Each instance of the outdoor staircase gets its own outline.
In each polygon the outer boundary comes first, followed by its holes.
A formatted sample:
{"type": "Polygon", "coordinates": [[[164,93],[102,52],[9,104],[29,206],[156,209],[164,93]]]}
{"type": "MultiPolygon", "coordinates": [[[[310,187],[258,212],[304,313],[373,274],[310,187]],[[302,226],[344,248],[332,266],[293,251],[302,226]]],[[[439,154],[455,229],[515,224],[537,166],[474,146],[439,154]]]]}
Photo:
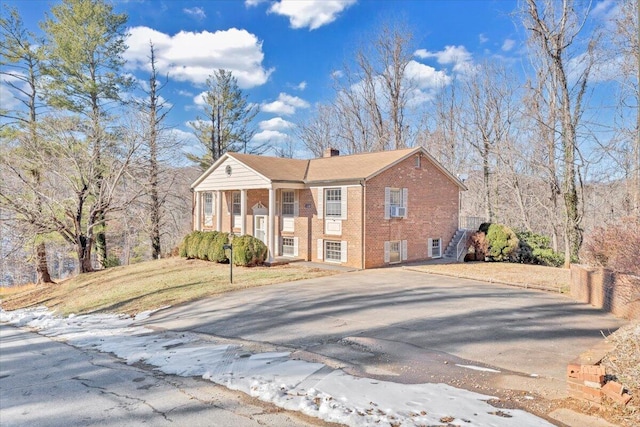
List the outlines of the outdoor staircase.
{"type": "Polygon", "coordinates": [[[464,243],[460,243],[463,238],[467,239],[469,230],[463,229],[458,229],[452,238],[444,252],[443,258],[449,260],[462,261],[466,252],[466,248],[463,248],[464,243]],[[460,249],[461,253],[457,254],[460,249]]]}

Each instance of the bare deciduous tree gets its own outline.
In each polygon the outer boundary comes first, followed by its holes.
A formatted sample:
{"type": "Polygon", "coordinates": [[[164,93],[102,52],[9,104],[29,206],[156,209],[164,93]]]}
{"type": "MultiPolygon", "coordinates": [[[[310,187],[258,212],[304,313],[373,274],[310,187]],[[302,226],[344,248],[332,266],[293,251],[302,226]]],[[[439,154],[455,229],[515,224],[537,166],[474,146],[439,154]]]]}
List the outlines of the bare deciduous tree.
{"type": "Polygon", "coordinates": [[[578,190],[579,182],[577,129],[580,123],[584,106],[584,98],[594,62],[593,52],[597,40],[595,35],[590,38],[584,51],[577,53],[571,51],[577,46],[577,36],[583,34],[584,25],[588,15],[588,9],[581,9],[571,0],[564,0],[560,3],[552,0],[537,1],[527,0],[524,15],[524,22],[529,34],[529,40],[533,55],[548,67],[548,73],[544,76],[550,80],[545,90],[555,93],[559,127],[553,130],[559,134],[560,150],[562,161],[562,194],[565,212],[564,223],[565,263],[567,267],[572,258],[577,258],[582,241],[582,216],[578,190]],[[574,76],[569,76],[570,68],[569,63],[573,58],[580,66],[573,65],[574,76]]]}

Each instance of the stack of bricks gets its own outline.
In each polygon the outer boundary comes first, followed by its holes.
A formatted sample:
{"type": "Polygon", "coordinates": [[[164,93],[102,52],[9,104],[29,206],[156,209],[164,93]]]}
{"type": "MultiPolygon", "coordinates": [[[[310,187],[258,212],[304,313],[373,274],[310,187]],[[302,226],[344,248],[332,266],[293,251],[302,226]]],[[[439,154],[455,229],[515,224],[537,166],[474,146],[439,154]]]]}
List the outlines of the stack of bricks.
{"type": "Polygon", "coordinates": [[[625,405],[631,400],[631,396],[624,392],[623,386],[615,381],[605,381],[606,372],[605,367],[598,365],[572,363],[567,366],[567,375],[568,393],[570,397],[595,403],[600,404],[604,395],[618,404],[625,405]]]}
{"type": "Polygon", "coordinates": [[[567,368],[567,380],[569,397],[571,397],[600,404],[602,400],[602,388],[605,383],[605,367],[597,365],[569,364],[567,368]]]}

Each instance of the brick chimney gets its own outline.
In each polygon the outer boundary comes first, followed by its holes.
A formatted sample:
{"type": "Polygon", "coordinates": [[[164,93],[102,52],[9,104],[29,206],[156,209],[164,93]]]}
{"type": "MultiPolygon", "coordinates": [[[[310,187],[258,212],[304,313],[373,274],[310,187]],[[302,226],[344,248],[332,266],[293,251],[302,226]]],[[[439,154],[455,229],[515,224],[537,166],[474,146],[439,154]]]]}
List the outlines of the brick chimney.
{"type": "Polygon", "coordinates": [[[328,148],[324,151],[323,156],[324,157],[330,157],[339,156],[340,152],[338,149],[332,148],[328,148]]]}

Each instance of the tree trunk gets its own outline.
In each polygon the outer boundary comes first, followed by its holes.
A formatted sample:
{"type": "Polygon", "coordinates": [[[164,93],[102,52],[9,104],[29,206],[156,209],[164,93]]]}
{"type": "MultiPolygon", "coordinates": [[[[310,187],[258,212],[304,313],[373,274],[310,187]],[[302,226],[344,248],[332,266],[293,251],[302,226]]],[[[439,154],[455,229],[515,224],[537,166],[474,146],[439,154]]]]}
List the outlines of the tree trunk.
{"type": "Polygon", "coordinates": [[[76,248],[78,259],[78,269],[80,274],[94,271],[91,260],[91,245],[92,243],[90,239],[82,235],[80,235],[76,244],[76,248]]]}
{"type": "Polygon", "coordinates": [[[97,260],[100,265],[104,267],[107,259],[107,249],[106,234],[104,228],[106,223],[106,219],[104,213],[97,214],[97,219],[101,225],[100,227],[101,229],[96,233],[95,238],[95,244],[97,260]]]}
{"type": "Polygon", "coordinates": [[[36,266],[37,278],[36,283],[37,285],[54,283],[49,274],[47,261],[46,254],[46,249],[45,244],[46,243],[42,242],[36,245],[36,266]]]}
{"type": "Polygon", "coordinates": [[[489,155],[489,144],[486,140],[484,144],[483,157],[483,177],[485,196],[486,212],[487,218],[489,222],[493,222],[494,218],[494,215],[491,204],[490,185],[490,178],[489,155]]]}

